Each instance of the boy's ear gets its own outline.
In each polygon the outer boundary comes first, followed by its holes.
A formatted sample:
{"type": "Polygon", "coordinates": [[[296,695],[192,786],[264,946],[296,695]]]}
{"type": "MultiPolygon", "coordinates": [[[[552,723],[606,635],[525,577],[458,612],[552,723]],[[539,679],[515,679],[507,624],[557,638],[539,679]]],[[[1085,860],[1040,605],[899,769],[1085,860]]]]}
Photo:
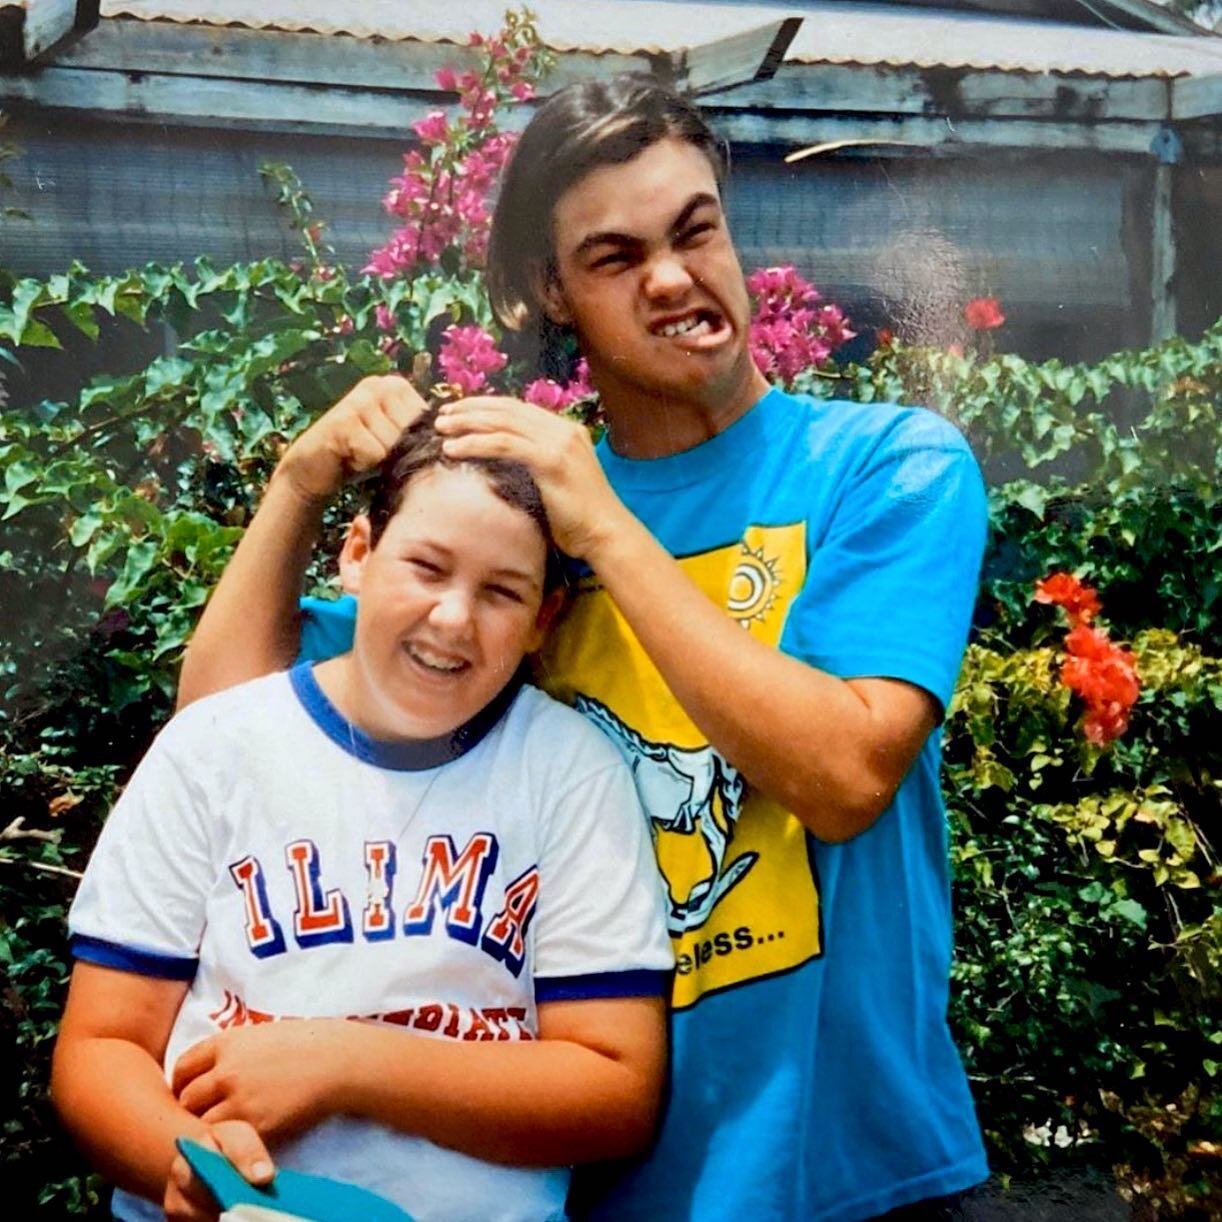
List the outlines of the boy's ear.
{"type": "Polygon", "coordinates": [[[562,609],[567,599],[567,588],[563,585],[559,585],[544,596],[535,620],[534,633],[526,651],[532,653],[539,649],[546,635],[562,609]]]}
{"type": "Polygon", "coordinates": [[[339,569],[342,589],[346,594],[359,595],[364,566],[373,549],[371,525],[367,515],[360,514],[350,524],[339,557],[339,569]]]}
{"type": "Polygon", "coordinates": [[[562,287],[554,268],[539,263],[532,267],[531,278],[534,294],[544,315],[555,325],[564,326],[571,324],[572,319],[562,287]]]}

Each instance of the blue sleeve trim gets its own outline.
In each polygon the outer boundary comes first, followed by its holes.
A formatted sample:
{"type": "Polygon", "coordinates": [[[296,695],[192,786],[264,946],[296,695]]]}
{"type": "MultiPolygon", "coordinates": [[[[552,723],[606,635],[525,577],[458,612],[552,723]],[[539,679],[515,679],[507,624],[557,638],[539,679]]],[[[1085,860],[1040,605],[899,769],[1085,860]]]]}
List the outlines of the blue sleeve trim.
{"type": "Polygon", "coordinates": [[[534,986],[536,1002],[643,996],[670,996],[671,971],[636,969],[568,977],[535,978],[534,986]]]}
{"type": "Polygon", "coordinates": [[[79,960],[144,976],[189,982],[193,979],[198,968],[198,959],[172,956],[80,934],[70,936],[69,948],[72,955],[79,960]]]}

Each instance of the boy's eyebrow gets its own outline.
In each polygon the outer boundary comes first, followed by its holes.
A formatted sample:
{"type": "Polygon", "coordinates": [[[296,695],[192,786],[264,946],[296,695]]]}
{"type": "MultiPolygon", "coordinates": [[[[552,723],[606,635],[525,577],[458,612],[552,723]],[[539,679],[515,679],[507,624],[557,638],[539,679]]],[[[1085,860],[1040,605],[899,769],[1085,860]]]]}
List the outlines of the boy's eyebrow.
{"type": "Polygon", "coordinates": [[[701,192],[692,196],[684,206],[670,226],[668,232],[671,236],[684,228],[698,209],[709,204],[718,206],[720,202],[716,196],[707,192],[701,192]]]}
{"type": "MultiPolygon", "coordinates": [[[[616,245],[621,246],[641,244],[641,239],[636,236],[616,231],[598,231],[585,236],[573,251],[574,255],[578,256],[599,245],[616,245]]],[[[720,201],[716,195],[708,192],[700,192],[693,195],[685,204],[667,229],[668,235],[673,235],[685,227],[696,210],[707,205],[719,205],[720,201]]]]}
{"type": "Polygon", "coordinates": [[[519,580],[527,584],[538,585],[539,581],[537,575],[530,571],[518,569],[511,567],[503,567],[493,570],[492,576],[499,578],[507,578],[519,580]]]}
{"type": "MultiPolygon", "coordinates": [[[[507,578],[519,580],[528,584],[538,585],[542,584],[537,574],[532,571],[505,565],[492,570],[491,575],[495,578],[502,579],[507,578]]],[[[452,558],[459,554],[456,550],[434,540],[424,539],[417,541],[419,545],[436,552],[448,559],[452,558]]]]}

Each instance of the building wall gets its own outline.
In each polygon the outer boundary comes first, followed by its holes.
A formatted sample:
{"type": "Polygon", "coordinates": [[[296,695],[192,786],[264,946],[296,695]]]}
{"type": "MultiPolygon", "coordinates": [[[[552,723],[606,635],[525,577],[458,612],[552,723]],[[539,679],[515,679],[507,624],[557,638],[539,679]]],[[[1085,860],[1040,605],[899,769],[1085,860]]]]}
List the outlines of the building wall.
{"type": "MultiPolygon", "coordinates": [[[[1150,160],[1074,152],[1051,154],[985,151],[935,159],[916,149],[899,156],[821,155],[787,166],[780,149],[738,146],[727,204],[745,268],[791,262],[864,328],[888,326],[913,339],[946,344],[964,339],[961,305],[974,295],[997,295],[1009,319],[998,344],[1029,356],[1086,360],[1123,345],[1144,343],[1149,327],[1148,258],[1150,160]]],[[[358,267],[392,229],[379,203],[406,144],[397,140],[294,135],[107,121],[45,112],[16,117],[8,130],[23,151],[8,167],[13,184],[4,201],[26,209],[33,219],[0,225],[0,265],[20,274],[46,276],[76,258],[98,273],[206,255],[217,263],[266,257],[293,258],[300,248],[257,169],[266,160],[288,161],[306,184],[343,262],[358,267]]],[[[1219,311],[1216,283],[1202,272],[1220,254],[1216,221],[1221,170],[1181,174],[1188,189],[1180,236],[1186,322],[1212,321],[1219,311]]],[[[86,365],[109,358],[85,354],[86,365]]]]}

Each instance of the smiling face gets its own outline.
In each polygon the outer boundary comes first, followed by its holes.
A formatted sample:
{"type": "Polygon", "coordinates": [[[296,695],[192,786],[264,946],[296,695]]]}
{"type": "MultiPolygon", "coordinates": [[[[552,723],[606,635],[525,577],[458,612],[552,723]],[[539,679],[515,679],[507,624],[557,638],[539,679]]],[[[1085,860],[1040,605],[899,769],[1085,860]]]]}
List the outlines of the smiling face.
{"type": "Polygon", "coordinates": [[[359,595],[354,647],[334,685],[323,684],[345,715],[373,737],[388,740],[437,737],[456,729],[487,705],[511,678],[525,653],[537,648],[558,600],[544,595],[547,546],[537,523],[494,493],[486,475],[474,468],[435,466],[413,476],[399,505],[374,546],[367,517],[354,521],[340,561],[344,588],[359,595]]]}
{"type": "Polygon", "coordinates": [[[752,405],[768,388],[749,352],[750,302],[727,227],[712,166],[700,149],[685,141],[671,137],[652,144],[629,162],[596,168],[563,194],[553,210],[554,277],[542,289],[543,302],[553,321],[575,327],[614,429],[629,416],[664,405],[678,411],[688,407],[722,428],[752,405]]]}

